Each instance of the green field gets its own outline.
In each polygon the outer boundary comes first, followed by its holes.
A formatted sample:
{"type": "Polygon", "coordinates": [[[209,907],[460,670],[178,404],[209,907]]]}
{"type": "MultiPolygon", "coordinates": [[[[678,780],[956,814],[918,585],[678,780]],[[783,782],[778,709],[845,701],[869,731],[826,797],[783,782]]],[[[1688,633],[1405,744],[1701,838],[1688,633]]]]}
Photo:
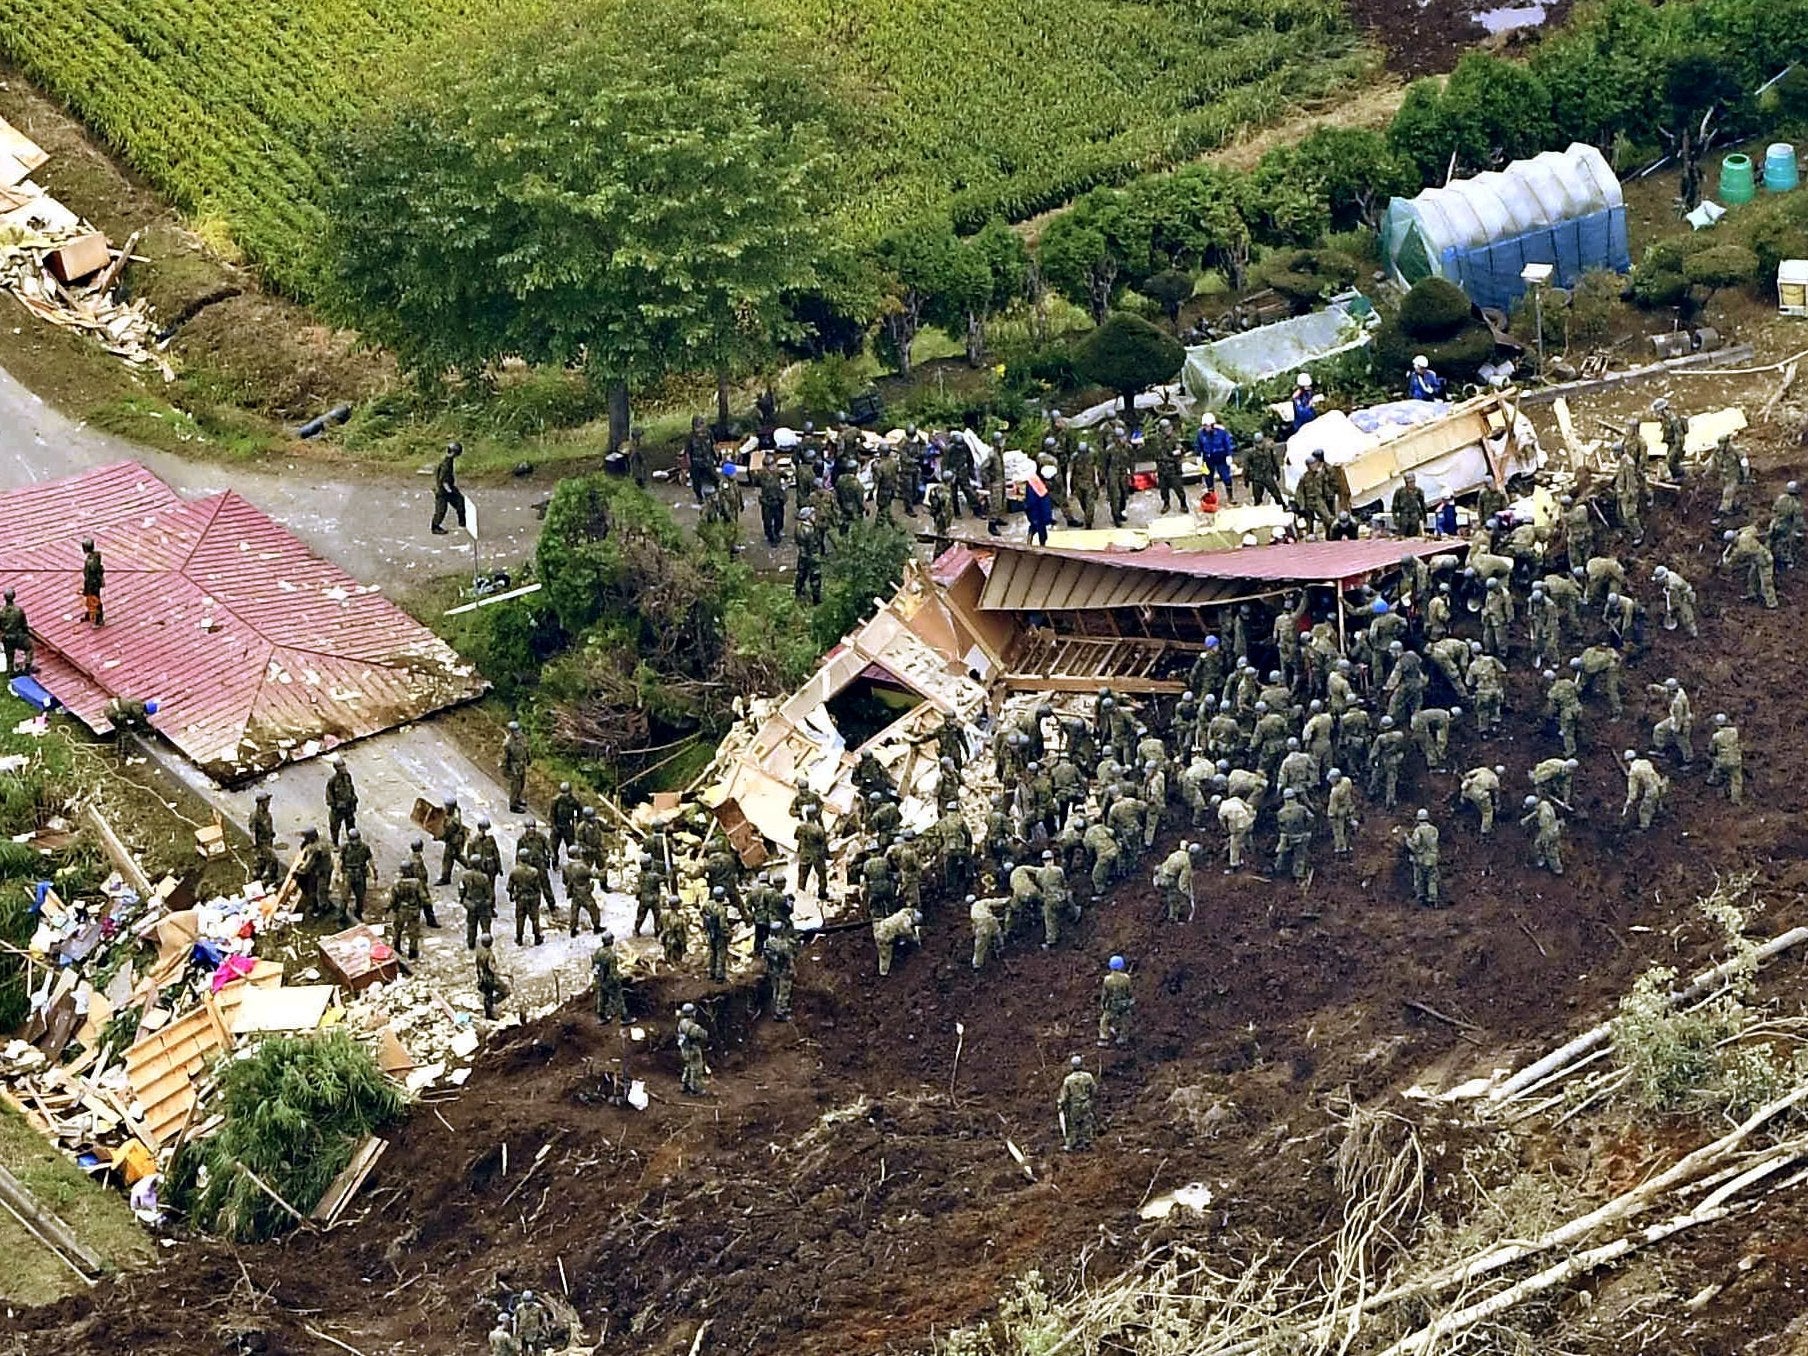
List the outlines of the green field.
{"type": "MultiPolygon", "coordinates": [[[[927,208],[951,207],[964,227],[998,213],[1020,219],[1088,187],[1191,155],[1351,76],[1363,62],[1336,0],[750,0],[770,5],[804,42],[832,56],[863,100],[860,137],[846,148],[842,173],[852,192],[851,226],[870,235],[927,208]]],[[[318,148],[368,103],[407,83],[410,59],[423,43],[451,40],[480,53],[482,24],[531,22],[542,0],[0,0],[0,51],[69,105],[197,221],[223,227],[278,285],[306,294],[321,186],[318,148]]]]}

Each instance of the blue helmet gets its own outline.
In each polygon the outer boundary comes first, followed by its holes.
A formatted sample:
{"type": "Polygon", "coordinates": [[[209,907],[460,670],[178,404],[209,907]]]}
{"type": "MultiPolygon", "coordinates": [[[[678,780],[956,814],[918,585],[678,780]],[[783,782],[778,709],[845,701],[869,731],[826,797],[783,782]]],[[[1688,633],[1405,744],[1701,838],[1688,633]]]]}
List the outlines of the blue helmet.
{"type": "Polygon", "coordinates": [[[1388,602],[1385,598],[1376,598],[1371,607],[1372,614],[1378,616],[1385,615],[1390,610],[1388,602]]]}
{"type": "Polygon", "coordinates": [[[1219,647],[1220,643],[1219,637],[1215,635],[1208,635],[1205,639],[1204,644],[1206,649],[1214,649],[1219,647]]]}
{"type": "Polygon", "coordinates": [[[156,715],[160,709],[160,701],[153,699],[145,702],[145,711],[147,715],[156,715]]]}
{"type": "Polygon", "coordinates": [[[1123,957],[1119,955],[1114,955],[1109,959],[1108,968],[1113,971],[1123,971],[1126,967],[1126,963],[1123,957]]]}

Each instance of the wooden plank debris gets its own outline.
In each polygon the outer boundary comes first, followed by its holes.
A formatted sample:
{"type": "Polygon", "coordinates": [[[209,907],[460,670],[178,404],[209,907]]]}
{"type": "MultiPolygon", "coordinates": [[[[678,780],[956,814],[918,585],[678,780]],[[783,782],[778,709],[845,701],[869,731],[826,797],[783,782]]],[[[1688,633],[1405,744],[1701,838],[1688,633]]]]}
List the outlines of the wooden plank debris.
{"type": "Polygon", "coordinates": [[[389,1145],[389,1141],[370,1135],[359,1145],[346,1165],[335,1177],[311,1213],[312,1220],[330,1229],[336,1225],[347,1206],[362,1186],[389,1145]]]}

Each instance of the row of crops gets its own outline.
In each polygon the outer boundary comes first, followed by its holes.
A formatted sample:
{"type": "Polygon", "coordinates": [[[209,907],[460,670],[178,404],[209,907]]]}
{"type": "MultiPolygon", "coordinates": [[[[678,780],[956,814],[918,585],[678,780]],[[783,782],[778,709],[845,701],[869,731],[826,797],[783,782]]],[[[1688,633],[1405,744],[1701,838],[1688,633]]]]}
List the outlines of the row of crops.
{"type": "MultiPolygon", "coordinates": [[[[842,64],[863,96],[860,131],[843,161],[849,182],[870,186],[851,207],[854,228],[877,234],[925,207],[951,205],[962,224],[1034,213],[1083,189],[1214,146],[1243,124],[1272,116],[1294,98],[1321,92],[1354,69],[1353,43],[1336,0],[758,0],[776,6],[842,64]]],[[[318,220],[320,146],[368,103],[407,79],[409,54],[420,44],[472,24],[469,51],[481,51],[480,23],[526,23],[546,0],[40,0],[0,0],[0,50],[63,100],[192,215],[219,218],[276,283],[306,294],[318,220]]]]}

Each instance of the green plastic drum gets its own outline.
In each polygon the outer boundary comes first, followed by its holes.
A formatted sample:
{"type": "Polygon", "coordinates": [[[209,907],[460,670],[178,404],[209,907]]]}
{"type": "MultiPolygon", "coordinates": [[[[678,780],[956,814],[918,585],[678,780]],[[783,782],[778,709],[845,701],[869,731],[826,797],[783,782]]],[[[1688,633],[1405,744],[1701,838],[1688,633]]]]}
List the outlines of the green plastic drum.
{"type": "Polygon", "coordinates": [[[1719,199],[1723,204],[1732,205],[1750,202],[1755,197],[1755,187],[1753,167],[1750,157],[1742,153],[1733,153],[1723,159],[1719,183],[1719,199]]]}

